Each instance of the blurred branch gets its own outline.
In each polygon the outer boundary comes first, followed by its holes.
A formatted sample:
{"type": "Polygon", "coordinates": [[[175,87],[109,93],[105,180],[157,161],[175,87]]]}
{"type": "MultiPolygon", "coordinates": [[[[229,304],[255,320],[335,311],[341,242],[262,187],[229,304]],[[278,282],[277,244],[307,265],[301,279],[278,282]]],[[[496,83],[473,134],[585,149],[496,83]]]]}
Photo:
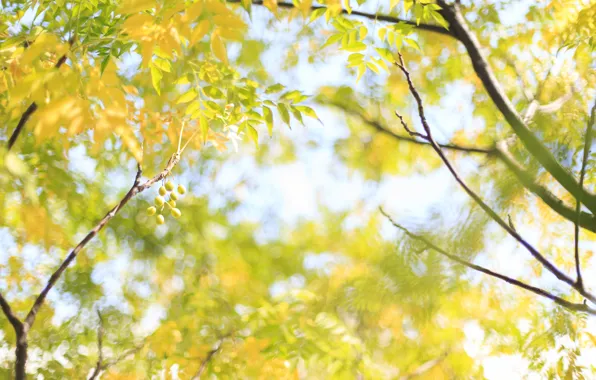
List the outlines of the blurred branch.
{"type": "Polygon", "coordinates": [[[424,363],[417,368],[413,371],[400,377],[399,376],[399,380],[409,380],[422,375],[430,370],[439,364],[447,357],[448,353],[446,352],[438,357],[434,359],[428,361],[424,363]]]}
{"type": "Polygon", "coordinates": [[[102,370],[103,362],[103,337],[104,333],[103,318],[98,308],[97,312],[99,320],[99,324],[97,336],[98,344],[97,342],[98,348],[98,359],[94,371],[89,379],[89,380],[93,380],[97,378],[102,370]]]}
{"type": "Polygon", "coordinates": [[[206,356],[202,361],[198,371],[192,378],[192,380],[199,380],[206,368],[209,363],[213,358],[221,349],[222,346],[225,339],[232,335],[230,332],[219,339],[215,347],[208,352],[206,356]]]}
{"type": "MultiPolygon", "coordinates": [[[[22,115],[15,129],[9,139],[8,144],[8,150],[10,151],[14,144],[15,144],[18,137],[22,131],[26,123],[34,112],[38,109],[37,103],[32,102],[22,115]]],[[[66,62],[67,58],[67,54],[66,53],[59,58],[54,67],[58,69],[66,62]]],[[[75,40],[75,35],[68,40],[70,47],[74,44],[75,40]]]]}
{"type": "Polygon", "coordinates": [[[401,230],[408,236],[413,239],[424,243],[431,249],[455,262],[474,270],[488,275],[494,277],[543,297],[550,299],[557,304],[570,310],[585,312],[596,316],[596,309],[591,308],[585,304],[581,303],[573,303],[539,288],[527,284],[521,281],[493,271],[484,267],[474,264],[454,255],[449,253],[423,236],[411,232],[406,228],[397,223],[380,207],[380,212],[388,219],[393,226],[401,230]]]}
{"type": "MultiPolygon", "coordinates": [[[[591,110],[589,119],[587,124],[584,149],[580,173],[580,180],[579,182],[582,187],[584,182],[586,169],[592,143],[592,135],[594,123],[596,122],[596,100],[591,110]]],[[[575,256],[576,278],[576,283],[579,288],[583,289],[584,287],[581,272],[581,264],[579,254],[579,227],[581,219],[581,213],[582,195],[581,193],[576,201],[576,219],[574,231],[574,246],[575,256]]]]}
{"type": "MultiPolygon", "coordinates": [[[[496,144],[496,155],[515,175],[525,188],[537,196],[548,206],[562,217],[574,223],[576,222],[577,212],[571,206],[567,206],[561,199],[557,197],[545,187],[536,182],[533,175],[522,167],[508,150],[506,141],[502,141],[496,144]]],[[[585,212],[580,212],[579,226],[593,232],[596,232],[596,219],[592,214],[585,212]]]]}
{"type": "Polygon", "coordinates": [[[436,142],[433,137],[431,129],[426,119],[424,109],[420,95],[413,83],[409,72],[404,63],[402,55],[398,52],[399,62],[395,63],[401,70],[406,78],[410,92],[415,99],[417,106],[419,118],[425,132],[425,138],[431,145],[455,179],[469,196],[500,226],[510,235],[526,248],[535,259],[558,279],[568,284],[579,293],[594,303],[596,303],[596,297],[581,287],[577,286],[574,280],[552,263],[519,234],[512,228],[465,183],[443,152],[441,148],[436,142]]]}
{"type": "MultiPolygon", "coordinates": [[[[353,10],[349,13],[346,9],[342,9],[341,13],[350,16],[355,16],[375,21],[380,21],[392,23],[404,23],[415,27],[418,29],[453,37],[453,35],[448,30],[441,26],[421,23],[418,24],[414,21],[409,20],[387,15],[363,12],[355,10],[353,10]]],[[[291,2],[278,2],[277,6],[281,8],[296,8],[295,4],[291,2]]],[[[251,4],[258,5],[263,5],[263,0],[253,0],[251,4]]],[[[317,6],[315,5],[310,7],[312,11],[323,8],[327,8],[324,6],[317,6]]],[[[241,0],[227,0],[228,3],[241,3],[241,0]]]]}
{"type": "Polygon", "coordinates": [[[442,8],[441,13],[449,23],[451,32],[465,47],[471,60],[472,65],[478,77],[481,81],[490,97],[526,148],[541,164],[563,187],[577,198],[581,193],[584,203],[592,212],[596,212],[596,195],[589,193],[582,187],[578,183],[572,174],[560,164],[549,150],[535,134],[531,131],[508,98],[492,70],[479,42],[475,36],[470,30],[458,4],[449,5],[445,0],[436,0],[442,8]]]}

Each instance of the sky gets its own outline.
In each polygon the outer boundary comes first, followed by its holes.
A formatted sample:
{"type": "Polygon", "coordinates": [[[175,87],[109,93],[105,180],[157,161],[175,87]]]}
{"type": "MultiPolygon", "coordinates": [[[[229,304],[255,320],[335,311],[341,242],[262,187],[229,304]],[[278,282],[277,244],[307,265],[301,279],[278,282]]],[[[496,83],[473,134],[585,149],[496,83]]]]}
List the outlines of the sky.
{"type": "MultiPolygon", "coordinates": [[[[290,137],[297,145],[297,160],[291,163],[266,167],[258,166],[253,157],[255,147],[249,141],[242,145],[236,157],[232,156],[216,175],[215,181],[207,186],[196,186],[191,189],[196,197],[210,193],[210,207],[217,208],[225,199],[216,194],[229,193],[242,177],[248,174],[257,186],[251,189],[241,188],[232,191],[242,205],[232,216],[232,221],[261,221],[274,209],[281,225],[289,228],[302,219],[315,219],[319,214],[319,204],[335,211],[351,210],[359,202],[367,213],[374,213],[380,205],[401,224],[414,228],[425,222],[437,208],[450,210],[453,214],[445,213],[444,218],[452,217],[468,200],[448,172],[442,169],[426,174],[386,177],[377,185],[365,180],[363,176],[344,167],[334,154],[333,147],[336,141],[347,136],[349,131],[342,117],[329,109],[316,108],[322,123],[310,120],[306,122],[306,128],[296,127],[291,130],[278,128],[271,140],[263,133],[260,137],[260,144],[276,145],[276,134],[290,137]],[[443,207],[447,201],[451,206],[443,207]]],[[[292,37],[287,34],[270,33],[257,25],[263,22],[261,10],[256,8],[251,33],[270,40],[273,47],[266,52],[263,61],[268,63],[268,69],[286,86],[313,94],[318,87],[326,85],[354,85],[355,78],[337,67],[344,67],[341,57],[313,67],[301,56],[300,63],[291,76],[279,70],[280,50],[275,48],[275,43],[292,37]]],[[[464,125],[471,128],[481,122],[472,117],[471,89],[463,85],[454,85],[440,106],[427,108],[430,123],[441,120],[441,129],[436,134],[446,142],[454,131],[464,125]],[[462,107],[461,112],[454,116],[455,104],[462,107]]],[[[481,361],[487,379],[519,378],[528,372],[528,363],[518,355],[487,356],[482,344],[483,331],[471,322],[465,329],[466,338],[465,347],[469,355],[481,361]]],[[[509,238],[489,245],[491,251],[478,259],[478,263],[514,275],[523,275],[527,272],[512,259],[528,254],[509,238]]],[[[119,304],[119,287],[125,276],[124,269],[129,267],[129,257],[122,255],[115,260],[98,265],[94,272],[94,279],[110,289],[108,293],[116,296],[109,303],[119,304]]],[[[136,334],[143,335],[154,329],[165,314],[164,308],[156,306],[147,311],[147,316],[136,334]]],[[[92,175],[95,169],[93,161],[86,158],[84,150],[75,150],[71,154],[72,169],[92,175]]],[[[334,264],[334,255],[307,255],[304,265],[310,269],[324,268],[334,264]]],[[[50,301],[62,303],[55,318],[57,323],[75,313],[76,308],[54,293],[50,295],[50,301]]],[[[516,23],[515,17],[522,17],[531,1],[518,1],[502,18],[504,23],[516,23]]],[[[273,285],[271,291],[274,295],[305,284],[298,276],[273,285]]],[[[0,250],[0,263],[6,262],[8,256],[16,248],[0,230],[0,241],[4,249],[0,250]]],[[[386,222],[381,231],[384,238],[393,239],[398,232],[386,222]]],[[[540,235],[530,226],[520,226],[521,232],[531,241],[540,235]]],[[[139,61],[133,54],[123,59],[122,70],[128,70],[139,61]]],[[[592,265],[583,275],[596,289],[596,274],[592,265]]],[[[264,240],[275,237],[277,230],[264,228],[259,237],[264,240]]],[[[365,219],[352,216],[346,228],[358,228],[365,219]]],[[[596,356],[596,350],[582,353],[581,359],[587,363],[596,356]]],[[[475,169],[474,163],[459,161],[463,171],[475,169]]],[[[0,346],[0,357],[11,356],[4,341],[0,346]]],[[[596,322],[593,318],[589,320],[590,330],[596,333],[596,322]]],[[[121,188],[129,187],[129,179],[122,176],[121,188]]],[[[60,350],[53,355],[59,361],[64,352],[60,350]]],[[[182,176],[181,181],[190,183],[192,178],[182,176]]],[[[367,77],[357,89],[364,90],[367,77]]],[[[544,278],[546,284],[555,283],[552,279],[544,278]]],[[[546,353],[550,358],[556,358],[556,353],[546,353]]]]}

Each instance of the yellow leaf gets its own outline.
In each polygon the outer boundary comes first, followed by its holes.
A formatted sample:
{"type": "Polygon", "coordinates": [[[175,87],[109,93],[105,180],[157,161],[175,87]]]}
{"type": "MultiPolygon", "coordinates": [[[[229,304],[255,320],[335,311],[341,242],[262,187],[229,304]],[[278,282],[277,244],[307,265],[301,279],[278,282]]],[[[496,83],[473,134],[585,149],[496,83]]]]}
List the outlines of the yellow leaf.
{"type": "Polygon", "coordinates": [[[193,88],[191,88],[185,93],[180,96],[177,101],[176,104],[186,103],[191,101],[195,99],[196,98],[198,94],[196,90],[193,88]]]}
{"type": "Polygon", "coordinates": [[[147,10],[153,8],[156,4],[155,0],[123,0],[119,8],[119,13],[135,13],[147,10]]]}
{"type": "Polygon", "coordinates": [[[213,33],[211,40],[211,49],[216,58],[227,64],[228,62],[226,47],[218,32],[217,31],[213,33]]]}
{"type": "Polygon", "coordinates": [[[198,18],[202,13],[203,9],[203,2],[204,1],[200,0],[190,6],[186,11],[187,21],[192,22],[198,18]]]}
{"type": "Polygon", "coordinates": [[[199,41],[206,35],[209,30],[210,26],[210,22],[207,20],[203,20],[199,22],[199,23],[192,32],[190,42],[191,45],[193,45],[199,41]]]}
{"type": "Polygon", "coordinates": [[[277,4],[277,0],[264,0],[263,3],[264,6],[270,10],[273,14],[277,14],[277,9],[278,5],[277,4]]]}

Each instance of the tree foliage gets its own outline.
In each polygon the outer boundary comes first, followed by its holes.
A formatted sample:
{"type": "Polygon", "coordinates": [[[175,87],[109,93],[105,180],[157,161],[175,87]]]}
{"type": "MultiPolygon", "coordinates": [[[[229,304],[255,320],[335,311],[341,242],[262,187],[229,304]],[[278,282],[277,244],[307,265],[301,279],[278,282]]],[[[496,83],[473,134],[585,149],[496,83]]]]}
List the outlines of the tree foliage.
{"type": "Polygon", "coordinates": [[[515,356],[525,358],[529,371],[547,378],[590,378],[596,374],[596,362],[585,358],[596,348],[596,286],[592,253],[596,229],[595,165],[592,138],[596,115],[596,2],[552,0],[543,2],[411,0],[370,1],[180,0],[1,1],[0,6],[0,166],[1,318],[3,376],[46,378],[397,378],[481,378],[487,374],[484,357],[515,356]],[[251,210],[243,193],[259,193],[263,171],[288,168],[314,149],[333,161],[321,193],[343,172],[373,191],[340,208],[319,199],[314,216],[287,222],[272,193],[264,197],[266,212],[251,210]],[[433,186],[409,195],[394,181],[426,178],[433,186]],[[438,189],[446,190],[442,199],[431,199],[438,189]],[[414,218],[402,212],[412,205],[414,218]]]}

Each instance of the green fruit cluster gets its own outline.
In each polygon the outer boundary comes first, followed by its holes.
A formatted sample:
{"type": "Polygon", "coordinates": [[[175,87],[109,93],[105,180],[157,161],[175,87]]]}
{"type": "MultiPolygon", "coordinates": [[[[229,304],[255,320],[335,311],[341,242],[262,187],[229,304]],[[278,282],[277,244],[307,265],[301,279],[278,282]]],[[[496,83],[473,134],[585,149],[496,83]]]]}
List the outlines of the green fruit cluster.
{"type": "Polygon", "coordinates": [[[186,188],[180,184],[177,187],[177,192],[173,192],[176,187],[172,181],[168,180],[165,184],[160,187],[158,191],[159,195],[155,196],[154,202],[155,206],[147,207],[147,214],[152,216],[157,214],[156,219],[157,224],[160,225],[165,223],[164,215],[162,215],[164,208],[169,207],[171,215],[175,218],[179,218],[181,215],[181,211],[176,206],[176,202],[179,198],[179,195],[182,195],[186,193],[186,188]]]}

